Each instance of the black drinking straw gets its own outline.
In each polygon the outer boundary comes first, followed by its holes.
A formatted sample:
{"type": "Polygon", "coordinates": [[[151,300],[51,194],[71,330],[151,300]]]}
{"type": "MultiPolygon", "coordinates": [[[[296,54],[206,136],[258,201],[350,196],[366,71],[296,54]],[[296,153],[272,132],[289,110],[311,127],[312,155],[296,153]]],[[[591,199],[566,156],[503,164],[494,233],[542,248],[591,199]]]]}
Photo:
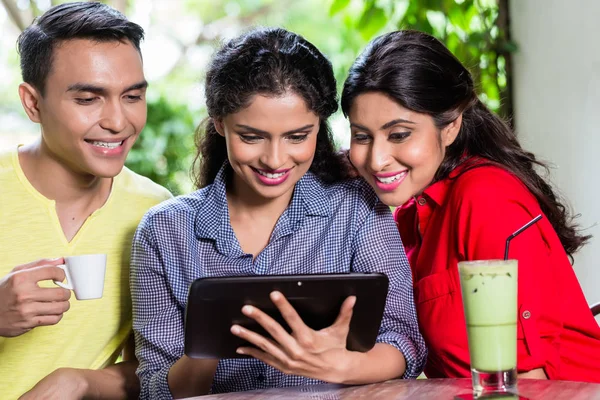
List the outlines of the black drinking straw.
{"type": "Polygon", "coordinates": [[[540,214],[533,219],[525,225],[524,226],[520,228],[507,238],[506,243],[504,256],[504,260],[508,260],[509,249],[510,241],[518,235],[538,221],[542,218],[542,215],[540,214]]]}

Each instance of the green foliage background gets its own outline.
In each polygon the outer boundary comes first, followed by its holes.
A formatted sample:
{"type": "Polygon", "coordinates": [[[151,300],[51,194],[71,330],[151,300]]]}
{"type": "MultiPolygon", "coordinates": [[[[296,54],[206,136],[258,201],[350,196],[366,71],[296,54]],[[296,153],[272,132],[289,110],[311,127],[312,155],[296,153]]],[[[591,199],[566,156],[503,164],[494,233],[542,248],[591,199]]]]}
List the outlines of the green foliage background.
{"type": "MultiPolygon", "coordinates": [[[[380,34],[399,29],[415,29],[429,33],[439,38],[473,73],[482,100],[502,116],[510,118],[512,114],[510,86],[510,55],[516,48],[507,35],[507,0],[234,0],[173,0],[164,16],[164,9],[151,15],[150,26],[146,28],[148,34],[157,32],[176,41],[181,49],[181,54],[169,71],[152,82],[148,94],[148,118],[147,125],[128,158],[127,166],[167,187],[176,195],[194,190],[190,177],[190,168],[195,155],[194,138],[195,127],[207,116],[203,101],[198,100],[203,90],[202,81],[207,60],[220,42],[253,26],[281,26],[300,34],[313,43],[331,59],[340,89],[351,64],[370,39],[380,34]],[[176,28],[200,22],[201,28],[194,40],[184,40],[177,36],[176,28]],[[189,54],[202,54],[203,63],[189,54]]],[[[141,4],[165,5],[162,0],[102,0],[131,16],[141,4]]],[[[10,96],[0,92],[0,110],[23,114],[18,99],[11,90],[10,96]]],[[[20,10],[27,2],[30,14],[13,23],[21,28],[36,15],[42,12],[39,8],[40,0],[19,1],[20,10]]],[[[335,134],[338,139],[347,137],[347,125],[339,114],[332,118],[335,134]]],[[[17,0],[1,0],[7,10],[17,10],[17,0]]],[[[7,62],[16,65],[17,59],[12,49],[7,62]]],[[[66,0],[51,0],[52,4],[62,3],[66,0]]]]}
{"type": "MultiPolygon", "coordinates": [[[[482,99],[494,110],[506,117],[511,116],[511,106],[508,100],[507,57],[516,48],[498,22],[501,11],[497,0],[366,0],[362,1],[342,0],[332,0],[326,10],[316,9],[313,2],[245,2],[239,17],[248,16],[249,25],[281,25],[306,37],[329,56],[334,66],[339,86],[343,84],[347,70],[366,43],[379,34],[396,29],[414,29],[430,33],[444,42],[449,48],[473,73],[482,99]]],[[[185,105],[174,105],[161,97],[149,103],[149,115],[147,127],[131,154],[128,164],[131,168],[166,186],[176,194],[192,190],[188,180],[189,170],[195,149],[191,138],[194,126],[199,120],[200,115],[193,116],[185,105]]],[[[222,18],[224,11],[216,7],[201,6],[196,2],[189,1],[190,11],[215,19],[222,18]]]]}

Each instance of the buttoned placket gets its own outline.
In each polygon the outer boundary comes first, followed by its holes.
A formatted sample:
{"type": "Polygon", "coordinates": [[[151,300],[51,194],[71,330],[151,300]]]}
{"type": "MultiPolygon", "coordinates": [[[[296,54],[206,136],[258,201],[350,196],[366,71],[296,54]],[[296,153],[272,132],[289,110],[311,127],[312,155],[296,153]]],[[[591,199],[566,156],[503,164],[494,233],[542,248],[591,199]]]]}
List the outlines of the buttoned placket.
{"type": "Polygon", "coordinates": [[[416,199],[417,215],[417,230],[419,234],[421,239],[424,235],[425,231],[427,228],[427,224],[432,212],[431,205],[423,195],[419,195],[416,199]]]}

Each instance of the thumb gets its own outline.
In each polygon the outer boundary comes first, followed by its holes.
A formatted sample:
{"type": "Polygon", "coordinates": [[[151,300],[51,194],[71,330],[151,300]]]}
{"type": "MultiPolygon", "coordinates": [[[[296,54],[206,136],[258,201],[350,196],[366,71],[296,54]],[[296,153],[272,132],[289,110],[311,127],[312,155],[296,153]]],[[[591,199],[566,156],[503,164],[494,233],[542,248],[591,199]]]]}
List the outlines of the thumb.
{"type": "Polygon", "coordinates": [[[347,331],[349,328],[353,313],[353,309],[356,302],[356,296],[349,296],[343,303],[340,309],[340,312],[336,320],[333,325],[339,328],[342,328],[347,331]]]}

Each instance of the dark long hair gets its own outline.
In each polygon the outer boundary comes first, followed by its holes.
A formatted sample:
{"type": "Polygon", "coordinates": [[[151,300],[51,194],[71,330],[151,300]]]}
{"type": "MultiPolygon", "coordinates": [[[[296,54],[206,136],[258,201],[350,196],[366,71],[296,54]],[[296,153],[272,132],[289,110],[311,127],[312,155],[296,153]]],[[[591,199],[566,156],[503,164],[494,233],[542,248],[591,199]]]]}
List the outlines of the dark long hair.
{"type": "Polygon", "coordinates": [[[196,131],[196,143],[198,151],[194,164],[194,179],[197,187],[202,188],[212,183],[227,157],[225,139],[217,133],[213,120],[218,119],[247,107],[252,96],[258,94],[272,96],[277,96],[291,92],[303,98],[308,108],[319,116],[320,122],[315,155],[310,170],[327,184],[344,179],[348,176],[346,165],[341,155],[336,154],[334,143],[327,118],[338,109],[336,83],[331,64],[317,48],[302,37],[285,29],[255,29],[226,43],[213,57],[206,76],[205,95],[209,117],[196,131]]]}
{"type": "MultiPolygon", "coordinates": [[[[415,112],[431,115],[437,128],[442,129],[463,113],[462,125],[455,141],[447,149],[445,157],[436,174],[434,181],[445,179],[459,164],[472,161],[476,157],[482,157],[503,168],[521,180],[536,198],[542,210],[556,231],[566,252],[571,256],[592,236],[580,235],[567,206],[561,200],[548,181],[536,172],[536,167],[542,167],[548,174],[548,167],[531,153],[521,147],[513,130],[500,118],[486,107],[477,97],[471,75],[455,56],[438,40],[425,33],[407,30],[393,32],[379,37],[372,41],[355,62],[351,68],[343,90],[341,103],[343,112],[347,116],[355,98],[365,92],[383,92],[404,107],[415,112]]],[[[476,163],[472,163],[465,170],[475,167],[476,163]]]]}

